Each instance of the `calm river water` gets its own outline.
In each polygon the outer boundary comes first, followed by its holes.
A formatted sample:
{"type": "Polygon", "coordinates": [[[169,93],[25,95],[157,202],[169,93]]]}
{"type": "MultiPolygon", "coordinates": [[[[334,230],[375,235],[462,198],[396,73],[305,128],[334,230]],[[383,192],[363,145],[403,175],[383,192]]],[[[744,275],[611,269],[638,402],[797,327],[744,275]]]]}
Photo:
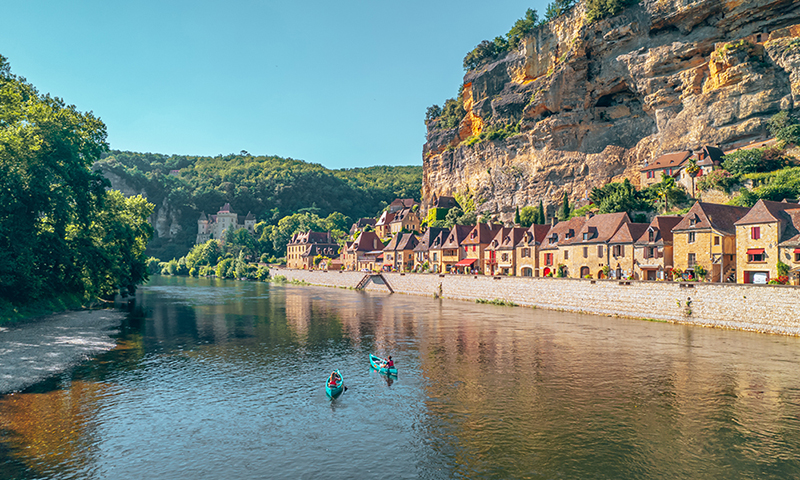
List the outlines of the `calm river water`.
{"type": "Polygon", "coordinates": [[[326,288],[184,278],[157,277],[137,293],[137,302],[118,337],[119,347],[20,393],[0,397],[0,478],[206,479],[289,478],[557,478],[561,479],[740,478],[800,478],[800,339],[574,314],[326,288]],[[369,369],[368,353],[393,354],[400,372],[393,381],[369,369]],[[340,368],[349,390],[333,402],[325,395],[324,380],[333,368],[340,368]]]}

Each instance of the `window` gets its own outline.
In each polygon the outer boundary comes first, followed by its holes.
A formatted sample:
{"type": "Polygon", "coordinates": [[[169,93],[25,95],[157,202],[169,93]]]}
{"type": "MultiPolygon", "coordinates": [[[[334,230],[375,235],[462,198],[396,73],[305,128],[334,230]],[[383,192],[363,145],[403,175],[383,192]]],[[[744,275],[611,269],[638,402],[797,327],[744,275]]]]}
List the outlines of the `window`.
{"type": "Polygon", "coordinates": [[[690,243],[694,243],[696,240],[696,236],[695,232],[689,232],[687,242],[690,243]]]}
{"type": "Polygon", "coordinates": [[[760,227],[751,227],[751,239],[755,240],[760,239],[760,227]]]}
{"type": "Polygon", "coordinates": [[[603,247],[602,245],[598,245],[598,258],[602,258],[603,256],[603,247]]]}
{"type": "Polygon", "coordinates": [[[689,252],[687,261],[688,265],[688,268],[693,268],[696,264],[696,254],[692,253],[690,253],[689,252]]]}
{"type": "Polygon", "coordinates": [[[795,253],[794,256],[794,261],[796,262],[800,262],[800,253],[795,253]]]}
{"type": "Polygon", "coordinates": [[[648,232],[648,241],[650,242],[654,242],[655,240],[655,233],[653,229],[650,229],[648,232]]]}
{"type": "Polygon", "coordinates": [[[588,258],[588,247],[583,247],[583,258],[588,258]]]}
{"type": "Polygon", "coordinates": [[[523,248],[521,254],[522,257],[525,258],[530,257],[530,248],[523,248]]]}
{"type": "Polygon", "coordinates": [[[585,241],[589,239],[589,234],[587,233],[583,233],[583,240],[585,241]]]}
{"type": "Polygon", "coordinates": [[[503,262],[507,262],[508,260],[508,253],[503,253],[502,256],[502,260],[503,262]]]}
{"type": "Polygon", "coordinates": [[[753,254],[748,254],[748,262],[755,263],[761,262],[765,262],[765,254],[763,253],[757,253],[753,254]]]}
{"type": "Polygon", "coordinates": [[[617,245],[613,246],[613,256],[618,257],[620,257],[625,255],[624,251],[624,245],[617,245]]]}
{"type": "Polygon", "coordinates": [[[714,239],[714,244],[715,246],[719,246],[720,244],[720,238],[719,236],[715,236],[714,239]]]}
{"type": "Polygon", "coordinates": [[[553,255],[552,253],[549,253],[545,254],[545,265],[550,266],[554,265],[553,264],[553,255]]]}
{"type": "Polygon", "coordinates": [[[569,252],[570,251],[566,250],[564,252],[564,258],[565,260],[569,259],[569,252]]]}

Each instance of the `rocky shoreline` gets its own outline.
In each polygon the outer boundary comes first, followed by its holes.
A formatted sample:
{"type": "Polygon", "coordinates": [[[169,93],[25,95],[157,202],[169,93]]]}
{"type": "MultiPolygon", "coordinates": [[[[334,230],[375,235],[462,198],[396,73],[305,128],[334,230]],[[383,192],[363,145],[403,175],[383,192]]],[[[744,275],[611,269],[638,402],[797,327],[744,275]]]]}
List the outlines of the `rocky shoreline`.
{"type": "Polygon", "coordinates": [[[112,336],[118,333],[124,313],[114,310],[89,310],[63,313],[49,316],[30,322],[0,327],[0,395],[20,391],[50,376],[65,370],[79,362],[99,353],[113,349],[117,344],[112,336]]]}

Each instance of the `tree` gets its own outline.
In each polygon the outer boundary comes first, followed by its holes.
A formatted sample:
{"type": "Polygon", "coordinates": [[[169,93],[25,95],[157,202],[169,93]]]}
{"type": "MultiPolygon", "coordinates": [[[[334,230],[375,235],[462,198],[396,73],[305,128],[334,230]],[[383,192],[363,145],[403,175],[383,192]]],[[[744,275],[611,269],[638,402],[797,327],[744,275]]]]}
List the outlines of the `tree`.
{"type": "Polygon", "coordinates": [[[515,22],[515,23],[507,34],[509,48],[513,49],[517,48],[523,38],[532,32],[539,24],[538,14],[536,10],[528,8],[526,12],[525,16],[515,22]]]}
{"type": "Polygon", "coordinates": [[[663,173],[660,182],[649,187],[655,194],[663,206],[662,212],[666,213],[669,209],[670,201],[674,204],[684,195],[683,191],[676,183],[674,178],[663,173]]]}
{"type": "Polygon", "coordinates": [[[686,167],[684,168],[687,173],[692,179],[692,189],[691,196],[695,198],[695,180],[701,169],[697,164],[696,158],[691,158],[687,163],[686,167]]]}
{"type": "Polygon", "coordinates": [[[520,212],[519,206],[517,206],[515,211],[514,222],[515,225],[521,225],[521,221],[520,212]]]}
{"type": "Polygon", "coordinates": [[[564,221],[568,219],[570,215],[571,209],[569,204],[569,200],[568,193],[565,191],[563,195],[563,200],[558,212],[557,217],[560,221],[564,221]]]}
{"type": "Polygon", "coordinates": [[[770,121],[768,127],[771,134],[777,139],[783,142],[792,143],[796,145],[800,144],[800,120],[795,116],[784,110],[773,116],[770,121]]]}
{"type": "Polygon", "coordinates": [[[607,213],[626,212],[632,217],[635,211],[645,211],[652,210],[652,206],[647,201],[644,195],[635,189],[627,178],[622,182],[613,182],[593,189],[589,196],[591,200],[598,208],[598,213],[603,214],[607,213]]]}
{"type": "Polygon", "coordinates": [[[553,0],[547,7],[545,13],[545,20],[546,22],[551,20],[568,12],[575,4],[575,0],[553,0]]]}
{"type": "Polygon", "coordinates": [[[530,206],[526,206],[519,210],[519,222],[515,222],[523,227],[527,228],[535,223],[538,216],[538,208],[530,206]]]}
{"type": "Polygon", "coordinates": [[[547,223],[545,211],[542,200],[540,198],[538,210],[538,215],[537,219],[535,223],[538,224],[542,225],[547,223]]]}

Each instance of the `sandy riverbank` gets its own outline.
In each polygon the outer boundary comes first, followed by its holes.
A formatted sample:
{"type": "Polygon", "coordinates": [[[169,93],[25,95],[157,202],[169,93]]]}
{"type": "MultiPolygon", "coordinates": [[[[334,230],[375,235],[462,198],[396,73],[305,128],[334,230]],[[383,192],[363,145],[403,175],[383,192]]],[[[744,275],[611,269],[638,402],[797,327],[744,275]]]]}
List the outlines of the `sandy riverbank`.
{"type": "Polygon", "coordinates": [[[115,342],[112,336],[117,332],[125,313],[113,310],[93,310],[62,313],[46,317],[30,322],[0,327],[0,394],[5,394],[26,388],[91,356],[115,348],[115,342]]]}

